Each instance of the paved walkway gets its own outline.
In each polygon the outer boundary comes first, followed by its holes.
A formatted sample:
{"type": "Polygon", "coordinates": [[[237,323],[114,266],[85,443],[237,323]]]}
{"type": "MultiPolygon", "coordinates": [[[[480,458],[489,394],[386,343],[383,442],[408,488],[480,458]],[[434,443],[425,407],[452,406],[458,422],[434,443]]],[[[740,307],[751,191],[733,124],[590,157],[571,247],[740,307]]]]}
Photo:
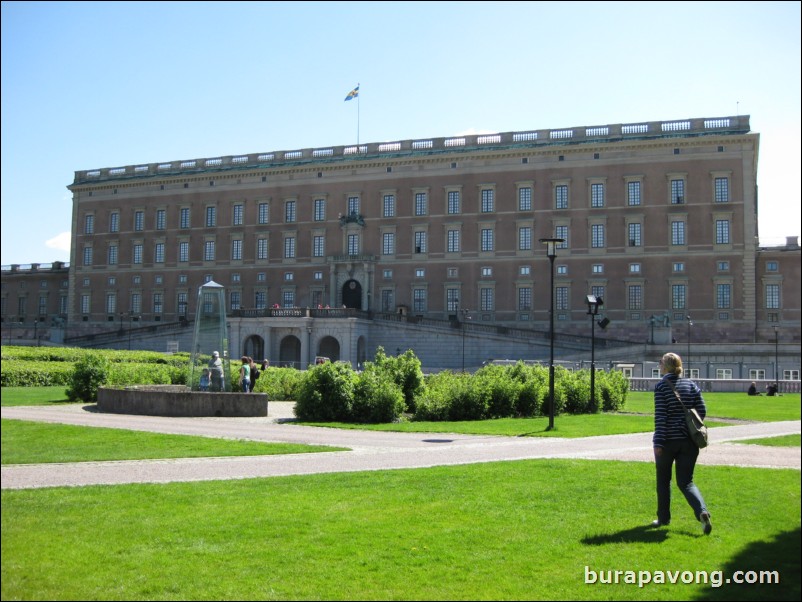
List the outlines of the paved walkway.
{"type": "MultiPolygon", "coordinates": [[[[269,402],[269,417],[251,418],[173,418],[99,413],[94,405],[3,407],[0,413],[4,418],[176,434],[346,447],[352,451],[268,456],[93,462],[1,466],[2,489],[108,484],[219,480],[335,472],[398,469],[541,458],[573,458],[652,462],[651,433],[603,436],[574,439],[486,436],[431,433],[402,433],[350,430],[302,426],[291,423],[293,403],[269,402]]],[[[800,469],[800,449],[796,448],[744,445],[737,442],[747,439],[800,433],[800,421],[743,424],[710,429],[711,446],[700,453],[699,465],[727,465],[800,469]]]]}

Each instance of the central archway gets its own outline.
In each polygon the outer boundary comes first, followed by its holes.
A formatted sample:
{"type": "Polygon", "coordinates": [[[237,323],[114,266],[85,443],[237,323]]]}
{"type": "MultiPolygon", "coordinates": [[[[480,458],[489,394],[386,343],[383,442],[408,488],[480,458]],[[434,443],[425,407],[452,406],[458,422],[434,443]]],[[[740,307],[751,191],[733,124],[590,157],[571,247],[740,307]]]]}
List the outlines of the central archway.
{"type": "Polygon", "coordinates": [[[352,279],[345,282],[342,288],[342,297],[343,305],[347,308],[362,309],[362,289],[361,285],[357,280],[352,279]]]}

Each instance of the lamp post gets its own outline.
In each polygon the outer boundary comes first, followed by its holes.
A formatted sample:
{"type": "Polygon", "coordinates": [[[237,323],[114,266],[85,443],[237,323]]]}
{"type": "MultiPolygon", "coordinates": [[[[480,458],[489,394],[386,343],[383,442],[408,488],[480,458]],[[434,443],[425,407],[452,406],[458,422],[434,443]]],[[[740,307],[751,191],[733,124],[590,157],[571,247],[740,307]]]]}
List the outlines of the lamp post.
{"type": "Polygon", "coordinates": [[[691,378],[690,367],[690,359],[691,351],[690,353],[691,343],[691,328],[693,325],[690,315],[686,315],[687,325],[687,351],[685,363],[686,369],[686,374],[688,378],[691,378]]]}
{"type": "Polygon", "coordinates": [[[554,430],[554,260],[556,256],[556,252],[557,244],[565,242],[565,239],[557,238],[544,238],[539,241],[546,245],[547,255],[550,261],[550,354],[549,377],[549,425],[548,430],[554,430]]]}
{"type": "Polygon", "coordinates": [[[594,295],[587,295],[586,300],[588,306],[588,310],[587,314],[591,316],[591,382],[590,397],[591,407],[596,407],[593,405],[595,402],[595,321],[598,314],[599,307],[603,304],[603,299],[594,295]]]}
{"type": "Polygon", "coordinates": [[[39,321],[38,317],[34,317],[34,335],[37,347],[39,346],[38,329],[38,325],[39,321]]]}
{"type": "Polygon", "coordinates": [[[129,316],[129,321],[128,342],[128,350],[131,350],[131,345],[132,325],[133,321],[138,320],[140,316],[135,316],[131,313],[129,316]]]}
{"type": "Polygon", "coordinates": [[[775,335],[775,390],[775,394],[779,394],[779,384],[778,379],[779,370],[778,339],[779,328],[776,324],[773,327],[775,335]]]}
{"type": "Polygon", "coordinates": [[[470,319],[468,315],[470,310],[466,309],[458,309],[459,313],[462,317],[460,320],[460,327],[462,331],[462,372],[465,373],[465,333],[464,320],[470,319]]]}

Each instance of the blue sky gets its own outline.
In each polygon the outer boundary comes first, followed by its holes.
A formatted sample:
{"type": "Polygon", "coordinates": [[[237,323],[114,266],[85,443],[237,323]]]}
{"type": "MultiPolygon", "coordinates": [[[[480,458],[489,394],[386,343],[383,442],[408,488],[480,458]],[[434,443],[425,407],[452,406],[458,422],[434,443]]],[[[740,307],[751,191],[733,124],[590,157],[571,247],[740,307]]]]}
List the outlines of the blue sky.
{"type": "Polygon", "coordinates": [[[760,242],[775,244],[800,234],[800,2],[8,2],[3,1],[2,22],[2,265],[67,261],[72,202],[68,187],[76,171],[173,160],[350,144],[366,142],[621,123],[750,114],[752,129],[761,134],[758,172],[760,242]],[[360,102],[343,100],[359,82],[360,102]]]}

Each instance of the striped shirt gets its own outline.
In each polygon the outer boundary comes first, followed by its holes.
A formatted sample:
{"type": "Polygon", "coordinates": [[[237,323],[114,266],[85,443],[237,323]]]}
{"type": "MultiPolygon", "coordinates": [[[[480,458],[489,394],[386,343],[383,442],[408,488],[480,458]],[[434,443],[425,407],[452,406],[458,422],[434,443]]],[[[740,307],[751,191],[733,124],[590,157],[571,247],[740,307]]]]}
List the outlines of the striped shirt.
{"type": "Polygon", "coordinates": [[[683,402],[688,409],[695,409],[703,420],[706,415],[706,406],[700,390],[696,383],[689,379],[681,378],[674,374],[666,374],[656,385],[654,391],[654,407],[655,430],[652,443],[656,447],[662,447],[667,441],[684,439],[689,437],[683,407],[677,399],[668,381],[673,382],[683,402]]]}

